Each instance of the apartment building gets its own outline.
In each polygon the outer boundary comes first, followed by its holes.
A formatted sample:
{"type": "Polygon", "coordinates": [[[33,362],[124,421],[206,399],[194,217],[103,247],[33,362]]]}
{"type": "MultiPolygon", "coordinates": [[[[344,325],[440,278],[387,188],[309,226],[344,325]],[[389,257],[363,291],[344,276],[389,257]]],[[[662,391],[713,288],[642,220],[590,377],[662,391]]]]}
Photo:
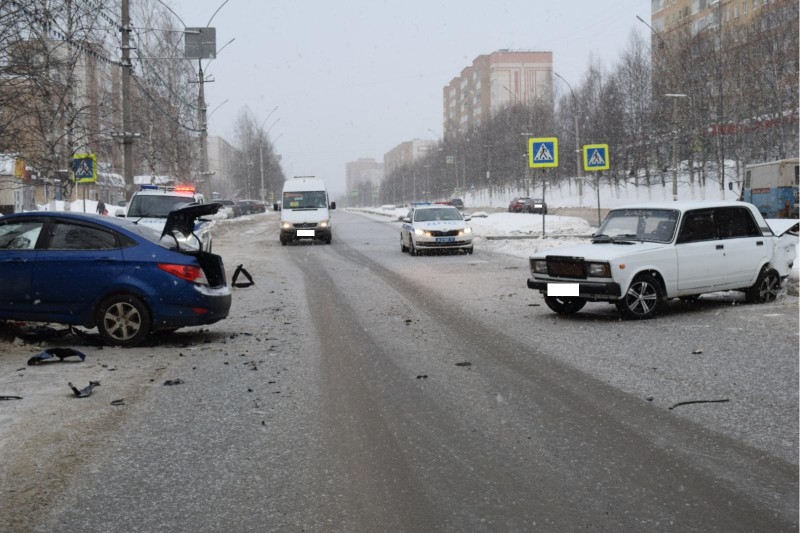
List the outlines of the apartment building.
{"type": "Polygon", "coordinates": [[[425,156],[430,150],[436,150],[436,141],[421,139],[414,139],[399,144],[384,155],[384,169],[385,175],[390,175],[395,169],[411,163],[420,158],[425,156]]]}
{"type": "MultiPolygon", "coordinates": [[[[651,0],[651,28],[660,35],[668,34],[682,28],[690,28],[692,37],[706,30],[717,30],[721,27],[750,24],[755,19],[787,3],[785,0],[651,0]]],[[[791,8],[797,10],[796,2],[791,2],[791,8]]]]}
{"type": "Polygon", "coordinates": [[[443,89],[443,129],[445,137],[462,133],[486,123],[493,113],[504,107],[515,104],[532,105],[535,100],[543,98],[552,101],[552,80],[553,64],[552,51],[531,51],[499,50],[488,54],[479,56],[443,89]]]}
{"type": "Polygon", "coordinates": [[[346,163],[346,190],[351,191],[358,188],[367,183],[371,184],[374,188],[378,187],[383,179],[384,173],[384,164],[371,158],[360,158],[356,161],[346,163]]]}

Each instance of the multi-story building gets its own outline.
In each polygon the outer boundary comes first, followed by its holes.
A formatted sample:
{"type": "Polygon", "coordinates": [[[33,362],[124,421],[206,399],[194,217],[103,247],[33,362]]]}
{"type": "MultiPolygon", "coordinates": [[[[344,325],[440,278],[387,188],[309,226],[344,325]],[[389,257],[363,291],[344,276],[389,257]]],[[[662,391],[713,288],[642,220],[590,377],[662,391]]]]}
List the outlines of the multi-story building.
{"type": "Polygon", "coordinates": [[[424,156],[429,152],[436,149],[436,141],[420,139],[413,140],[404,142],[399,144],[384,155],[384,161],[383,165],[385,174],[388,175],[398,168],[411,163],[424,156]]]}
{"type": "Polygon", "coordinates": [[[356,161],[346,163],[346,187],[348,192],[365,185],[363,184],[370,184],[373,188],[377,189],[383,179],[384,173],[384,164],[371,158],[360,158],[356,161]]]}
{"type": "Polygon", "coordinates": [[[487,122],[494,112],[504,107],[515,104],[532,105],[535,100],[543,98],[552,101],[552,74],[553,70],[552,51],[523,51],[499,50],[489,54],[479,56],[443,89],[443,128],[445,137],[465,132],[487,122]]]}
{"type": "Polygon", "coordinates": [[[771,4],[782,3],[775,0],[651,0],[651,26],[658,35],[667,34],[680,28],[690,27],[692,37],[708,29],[719,29],[721,23],[723,27],[730,25],[743,25],[748,24],[763,14],[762,9],[772,10],[771,4]]]}
{"type": "Polygon", "coordinates": [[[212,192],[217,193],[224,198],[232,198],[236,192],[236,186],[234,182],[234,164],[239,150],[223,138],[219,136],[210,135],[207,139],[208,167],[210,174],[210,188],[212,192]]]}

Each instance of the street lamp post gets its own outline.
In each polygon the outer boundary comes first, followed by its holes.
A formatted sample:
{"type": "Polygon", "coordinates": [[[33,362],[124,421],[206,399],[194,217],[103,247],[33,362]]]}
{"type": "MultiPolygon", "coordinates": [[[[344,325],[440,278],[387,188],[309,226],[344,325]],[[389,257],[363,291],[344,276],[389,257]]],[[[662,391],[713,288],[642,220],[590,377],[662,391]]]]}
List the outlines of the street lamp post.
{"type": "Polygon", "coordinates": [[[583,195],[583,183],[581,159],[581,152],[579,134],[579,120],[577,100],[574,92],[569,83],[561,76],[554,71],[553,74],[564,82],[567,86],[571,94],[573,103],[573,110],[575,130],[575,141],[576,163],[576,172],[578,180],[579,205],[582,205],[583,195]]]}
{"type": "Polygon", "coordinates": [[[677,146],[678,132],[677,122],[678,116],[678,100],[681,98],[686,98],[687,94],[671,93],[663,96],[673,99],[673,130],[672,132],[673,136],[672,159],[673,166],[672,173],[672,187],[673,201],[678,201],[678,150],[677,146]]]}

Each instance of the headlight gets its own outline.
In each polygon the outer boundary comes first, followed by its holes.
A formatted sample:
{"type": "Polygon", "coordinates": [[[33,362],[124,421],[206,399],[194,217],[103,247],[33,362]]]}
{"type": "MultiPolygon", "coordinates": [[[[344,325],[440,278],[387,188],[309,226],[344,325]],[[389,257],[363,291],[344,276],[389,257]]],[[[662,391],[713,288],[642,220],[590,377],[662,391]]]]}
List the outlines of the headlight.
{"type": "Polygon", "coordinates": [[[548,273],[546,260],[531,260],[531,267],[532,271],[536,274],[546,274],[548,273]]]}
{"type": "Polygon", "coordinates": [[[329,221],[323,221],[319,223],[319,226],[322,228],[327,228],[329,225],[329,221]]]}
{"type": "Polygon", "coordinates": [[[425,233],[423,230],[419,229],[414,229],[414,234],[418,236],[422,236],[426,234],[425,233]]]}
{"type": "Polygon", "coordinates": [[[591,263],[587,263],[587,276],[593,277],[610,278],[611,276],[610,265],[607,263],[593,263],[589,262],[591,263]]]}
{"type": "Polygon", "coordinates": [[[284,229],[291,229],[293,226],[293,224],[289,222],[282,222],[281,224],[281,228],[284,229]]]}
{"type": "Polygon", "coordinates": [[[465,227],[461,232],[461,234],[467,235],[472,233],[472,231],[471,227],[465,227]]]}

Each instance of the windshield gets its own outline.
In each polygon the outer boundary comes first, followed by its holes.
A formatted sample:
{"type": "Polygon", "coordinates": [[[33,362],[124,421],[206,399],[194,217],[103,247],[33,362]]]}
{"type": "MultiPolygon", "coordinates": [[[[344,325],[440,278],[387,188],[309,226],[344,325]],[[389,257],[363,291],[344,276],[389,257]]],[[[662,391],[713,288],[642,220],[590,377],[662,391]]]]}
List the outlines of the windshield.
{"type": "Polygon", "coordinates": [[[194,203],[192,197],[169,195],[137,195],[132,198],[127,217],[147,217],[166,218],[170,212],[192,203],[194,203]]]}
{"type": "Polygon", "coordinates": [[[305,191],[301,192],[285,192],[283,198],[283,209],[314,209],[327,207],[327,195],[325,191],[305,191]]]}
{"type": "Polygon", "coordinates": [[[453,208],[438,208],[434,209],[423,209],[415,211],[414,222],[435,221],[451,221],[462,220],[461,215],[457,209],[453,208]]]}
{"type": "Polygon", "coordinates": [[[593,240],[598,242],[603,240],[661,242],[668,242],[672,240],[679,215],[678,211],[665,209],[621,209],[611,211],[598,229],[593,240]]]}

